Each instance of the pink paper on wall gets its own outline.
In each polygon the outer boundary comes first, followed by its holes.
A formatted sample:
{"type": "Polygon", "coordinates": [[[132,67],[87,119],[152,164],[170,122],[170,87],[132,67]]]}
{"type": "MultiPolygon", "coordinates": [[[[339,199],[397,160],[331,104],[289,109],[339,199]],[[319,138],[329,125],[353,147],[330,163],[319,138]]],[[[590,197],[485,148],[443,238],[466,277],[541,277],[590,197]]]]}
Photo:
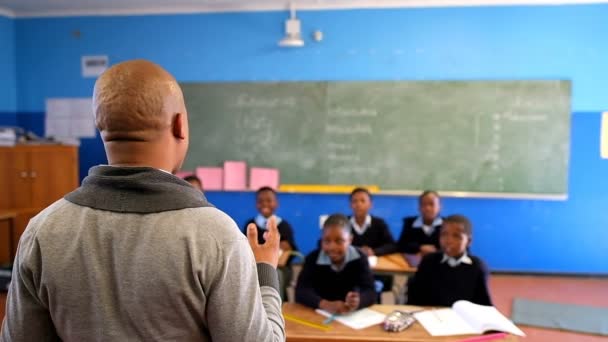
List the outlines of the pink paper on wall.
{"type": "Polygon", "coordinates": [[[224,169],[220,167],[196,167],[196,176],[201,180],[203,191],[211,190],[223,190],[223,177],[224,169]]]}
{"type": "Polygon", "coordinates": [[[192,171],[187,171],[183,170],[185,171],[179,171],[174,175],[182,179],[188,176],[192,175],[195,173],[192,171]]]}
{"type": "Polygon", "coordinates": [[[223,171],[224,171],[223,178],[224,186],[224,190],[246,190],[246,174],[247,166],[246,162],[242,161],[225,161],[223,171]]]}
{"type": "Polygon", "coordinates": [[[250,169],[250,182],[249,189],[253,190],[257,190],[262,187],[267,186],[277,190],[279,186],[279,182],[280,176],[279,170],[274,168],[258,168],[254,167],[250,169]]]}

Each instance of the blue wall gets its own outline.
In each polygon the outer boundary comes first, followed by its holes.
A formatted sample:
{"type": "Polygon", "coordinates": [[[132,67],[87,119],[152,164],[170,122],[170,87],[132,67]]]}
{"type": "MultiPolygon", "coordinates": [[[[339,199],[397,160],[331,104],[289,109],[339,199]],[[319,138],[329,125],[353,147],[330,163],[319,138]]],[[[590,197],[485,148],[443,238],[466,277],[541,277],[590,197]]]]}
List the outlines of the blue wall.
{"type": "MultiPolygon", "coordinates": [[[[280,49],[275,44],[283,35],[283,22],[288,13],[277,12],[113,17],[95,17],[20,19],[16,21],[16,41],[18,98],[17,105],[19,114],[42,118],[45,97],[91,96],[94,80],[80,77],[80,55],[108,54],[112,63],[134,58],[147,58],[165,66],[180,81],[411,79],[569,79],[573,81],[573,117],[569,200],[560,202],[519,200],[446,199],[444,214],[460,212],[473,218],[476,229],[473,251],[482,256],[496,270],[591,273],[608,273],[608,248],[603,247],[608,237],[608,217],[601,216],[608,187],[603,177],[608,171],[608,162],[599,159],[599,112],[608,107],[608,43],[607,4],[589,6],[452,8],[331,11],[299,12],[308,46],[301,49],[280,49]],[[309,41],[313,29],[321,29],[326,35],[322,44],[309,41]]],[[[318,236],[317,214],[349,209],[345,196],[327,195],[294,195],[282,194],[280,213],[295,225],[297,240],[304,251],[311,251],[318,236]]],[[[377,196],[375,213],[388,219],[395,236],[400,232],[400,218],[416,211],[414,198],[377,196]]],[[[210,199],[233,216],[240,225],[254,213],[253,195],[249,193],[209,193],[210,199]]],[[[105,160],[99,139],[88,139],[81,148],[81,170],[105,160]]]]}
{"type": "Polygon", "coordinates": [[[13,125],[17,124],[15,113],[16,109],[16,75],[15,52],[15,25],[14,20],[0,15],[0,125],[13,125]]]}

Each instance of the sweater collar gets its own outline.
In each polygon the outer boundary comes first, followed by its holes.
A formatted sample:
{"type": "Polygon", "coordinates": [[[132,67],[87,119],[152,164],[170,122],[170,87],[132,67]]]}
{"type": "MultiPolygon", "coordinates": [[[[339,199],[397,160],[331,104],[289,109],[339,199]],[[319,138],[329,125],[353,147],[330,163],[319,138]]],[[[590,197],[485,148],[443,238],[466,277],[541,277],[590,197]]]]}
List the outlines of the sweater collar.
{"type": "Polygon", "coordinates": [[[91,168],[88,175],[83,181],[81,187],[66,195],[65,199],[75,204],[101,210],[128,213],[152,213],[189,208],[206,207],[211,206],[201,192],[195,189],[187,182],[175,176],[164,171],[148,167],[118,167],[103,165],[91,168]]]}

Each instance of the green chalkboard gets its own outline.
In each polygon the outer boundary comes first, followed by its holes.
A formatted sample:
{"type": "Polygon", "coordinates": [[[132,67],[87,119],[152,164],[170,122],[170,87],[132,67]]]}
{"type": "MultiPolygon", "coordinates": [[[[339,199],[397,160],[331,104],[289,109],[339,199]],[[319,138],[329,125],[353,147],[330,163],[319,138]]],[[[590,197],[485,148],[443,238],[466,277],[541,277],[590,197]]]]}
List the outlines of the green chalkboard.
{"type": "Polygon", "coordinates": [[[508,194],[563,195],[567,193],[567,176],[569,152],[571,86],[569,81],[384,81],[372,82],[182,83],[190,120],[191,143],[185,169],[201,165],[221,165],[226,160],[245,160],[251,166],[280,168],[282,184],[375,184],[385,191],[432,189],[443,191],[508,194]]]}

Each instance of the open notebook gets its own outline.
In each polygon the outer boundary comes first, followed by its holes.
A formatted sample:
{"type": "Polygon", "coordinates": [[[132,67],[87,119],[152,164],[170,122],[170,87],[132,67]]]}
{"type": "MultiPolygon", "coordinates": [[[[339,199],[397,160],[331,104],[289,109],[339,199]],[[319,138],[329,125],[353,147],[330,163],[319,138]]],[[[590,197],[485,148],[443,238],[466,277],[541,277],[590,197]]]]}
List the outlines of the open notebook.
{"type": "MultiPolygon", "coordinates": [[[[386,314],[383,314],[368,308],[364,308],[347,314],[339,315],[335,315],[335,320],[353,329],[363,329],[375,325],[382,323],[386,317],[386,314]]],[[[332,316],[329,312],[319,309],[314,310],[320,314],[326,317],[332,316]]]]}
{"type": "Polygon", "coordinates": [[[467,335],[470,334],[482,334],[489,331],[499,331],[521,336],[526,336],[523,332],[495,308],[491,306],[484,306],[475,304],[468,301],[461,300],[454,303],[451,308],[427,310],[413,314],[420,324],[433,336],[467,335]]]}

